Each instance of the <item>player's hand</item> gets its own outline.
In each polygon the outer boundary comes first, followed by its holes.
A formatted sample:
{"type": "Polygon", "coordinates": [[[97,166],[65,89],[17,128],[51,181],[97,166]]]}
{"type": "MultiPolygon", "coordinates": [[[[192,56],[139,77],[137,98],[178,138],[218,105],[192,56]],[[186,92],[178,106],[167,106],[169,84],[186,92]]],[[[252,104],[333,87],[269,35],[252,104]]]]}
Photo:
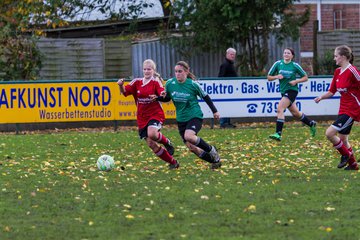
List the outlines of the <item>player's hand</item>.
{"type": "Polygon", "coordinates": [[[297,84],[295,80],[291,81],[288,83],[292,86],[295,86],[297,84]]]}
{"type": "Polygon", "coordinates": [[[218,112],[216,112],[212,115],[214,115],[214,119],[218,119],[216,120],[220,119],[220,113],[218,112]]]}
{"type": "Polygon", "coordinates": [[[320,96],[318,97],[317,97],[314,99],[315,103],[319,103],[322,99],[322,97],[320,96]]]}
{"type": "Polygon", "coordinates": [[[162,91],[160,94],[161,97],[166,97],[166,93],[167,95],[166,91],[162,91]]]}
{"type": "Polygon", "coordinates": [[[153,94],[148,96],[150,97],[148,98],[150,98],[152,102],[156,101],[157,97],[157,95],[153,94]]]}
{"type": "Polygon", "coordinates": [[[283,79],[284,78],[282,74],[278,74],[277,77],[279,79],[283,79]]]}
{"type": "Polygon", "coordinates": [[[119,86],[123,86],[124,84],[124,79],[122,78],[118,80],[117,83],[119,86]]]}

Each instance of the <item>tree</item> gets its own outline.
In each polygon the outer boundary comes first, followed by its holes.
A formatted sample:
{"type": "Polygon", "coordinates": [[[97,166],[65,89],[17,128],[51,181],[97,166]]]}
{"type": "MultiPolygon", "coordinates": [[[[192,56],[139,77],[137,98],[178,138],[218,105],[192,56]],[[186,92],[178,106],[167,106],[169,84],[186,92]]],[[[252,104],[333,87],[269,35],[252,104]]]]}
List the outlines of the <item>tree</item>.
{"type": "Polygon", "coordinates": [[[24,79],[36,79],[37,75],[41,66],[41,55],[35,44],[36,36],[41,36],[43,28],[52,28],[63,27],[69,25],[69,20],[76,19],[81,21],[81,16],[85,16],[94,11],[99,11],[112,20],[134,19],[142,15],[144,8],[151,7],[154,5],[144,0],[135,1],[131,0],[50,0],[0,0],[0,80],[24,79]]]}
{"type": "Polygon", "coordinates": [[[170,16],[172,7],[172,1],[170,0],[159,0],[162,6],[163,11],[164,15],[164,17],[166,17],[170,16]]]}
{"type": "MultiPolygon", "coordinates": [[[[293,7],[294,0],[230,0],[184,0],[173,2],[171,20],[177,27],[177,33],[181,35],[181,38],[171,38],[171,42],[184,54],[194,53],[194,50],[205,51],[215,51],[219,50],[223,51],[230,46],[240,43],[239,56],[240,69],[242,75],[257,75],[262,73],[267,63],[269,49],[268,48],[268,39],[271,32],[275,33],[279,41],[289,36],[296,40],[299,36],[299,27],[304,25],[308,21],[310,12],[308,7],[303,13],[296,13],[293,7]]],[[[169,32],[166,37],[167,37],[174,32],[169,32]]]]}

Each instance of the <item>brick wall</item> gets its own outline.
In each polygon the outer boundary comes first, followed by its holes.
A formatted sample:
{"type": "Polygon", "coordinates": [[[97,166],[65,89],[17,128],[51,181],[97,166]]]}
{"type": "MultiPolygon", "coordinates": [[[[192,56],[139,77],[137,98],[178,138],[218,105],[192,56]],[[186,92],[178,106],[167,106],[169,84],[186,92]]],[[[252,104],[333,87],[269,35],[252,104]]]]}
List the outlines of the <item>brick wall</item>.
{"type": "MultiPolygon", "coordinates": [[[[317,19],[316,14],[316,5],[308,5],[310,6],[310,10],[311,12],[309,22],[304,25],[300,30],[300,48],[302,52],[312,51],[313,47],[313,22],[317,19]]],[[[303,5],[299,4],[300,5],[296,5],[297,11],[298,12],[300,13],[303,12],[306,6],[307,5],[303,5]]]]}
{"type": "MultiPolygon", "coordinates": [[[[342,28],[349,30],[360,30],[360,4],[321,4],[321,31],[334,31],[334,11],[341,10],[342,12],[342,28]]],[[[314,4],[309,5],[311,8],[311,13],[309,22],[301,28],[301,36],[300,43],[302,52],[307,51],[312,51],[313,49],[312,37],[313,37],[313,23],[317,18],[317,6],[314,4]]],[[[303,12],[307,5],[303,4],[296,4],[295,6],[298,12],[303,12]]]]}
{"type": "Polygon", "coordinates": [[[345,27],[347,29],[355,29],[359,30],[360,28],[360,2],[357,6],[356,4],[345,5],[346,16],[345,27]]]}
{"type": "MultiPolygon", "coordinates": [[[[342,30],[360,30],[360,3],[358,4],[321,4],[321,31],[334,31],[335,28],[334,23],[334,11],[341,12],[341,16],[342,20],[341,22],[342,30]]],[[[296,4],[295,7],[297,12],[299,13],[303,12],[306,6],[310,6],[310,10],[311,12],[309,22],[303,26],[300,30],[300,52],[313,52],[313,41],[314,21],[317,20],[317,4],[296,4]]],[[[308,73],[310,75],[312,75],[312,58],[307,57],[300,59],[300,63],[308,73]]]]}

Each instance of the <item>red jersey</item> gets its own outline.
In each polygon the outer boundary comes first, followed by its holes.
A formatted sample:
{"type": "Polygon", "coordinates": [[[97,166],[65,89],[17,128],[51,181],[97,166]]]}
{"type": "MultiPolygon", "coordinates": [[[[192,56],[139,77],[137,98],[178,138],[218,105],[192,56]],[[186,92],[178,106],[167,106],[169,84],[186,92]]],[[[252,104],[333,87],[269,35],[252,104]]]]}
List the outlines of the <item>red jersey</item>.
{"type": "Polygon", "coordinates": [[[345,70],[341,71],[341,68],[336,68],[333,79],[329,89],[334,95],[337,91],[341,94],[340,101],[339,115],[344,114],[348,115],[356,121],[360,121],[360,71],[353,65],[349,64],[349,65],[345,70]]]}
{"type": "Polygon", "coordinates": [[[145,127],[150,120],[157,120],[163,123],[165,119],[165,115],[160,102],[156,101],[152,101],[149,95],[155,95],[159,96],[164,89],[162,84],[160,80],[153,78],[149,80],[146,84],[143,84],[144,80],[143,78],[137,78],[132,80],[129,84],[125,86],[125,91],[124,96],[133,95],[135,102],[137,106],[137,120],[138,128],[141,129],[145,127]]]}

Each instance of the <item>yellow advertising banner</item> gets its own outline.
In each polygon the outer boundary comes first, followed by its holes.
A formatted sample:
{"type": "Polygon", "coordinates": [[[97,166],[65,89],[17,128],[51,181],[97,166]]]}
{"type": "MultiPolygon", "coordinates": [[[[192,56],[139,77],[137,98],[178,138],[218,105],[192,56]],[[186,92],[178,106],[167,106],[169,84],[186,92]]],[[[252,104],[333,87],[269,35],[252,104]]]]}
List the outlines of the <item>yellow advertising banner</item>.
{"type": "MultiPolygon", "coordinates": [[[[11,83],[1,84],[0,101],[0,123],[24,123],[47,122],[63,122],[86,121],[125,120],[136,120],[136,106],[132,96],[125,97],[121,95],[119,87],[115,81],[89,81],[67,82],[55,81],[53,82],[37,82],[11,83]]],[[[172,103],[163,103],[164,111],[168,118],[175,118],[175,109],[172,103]]]]}

